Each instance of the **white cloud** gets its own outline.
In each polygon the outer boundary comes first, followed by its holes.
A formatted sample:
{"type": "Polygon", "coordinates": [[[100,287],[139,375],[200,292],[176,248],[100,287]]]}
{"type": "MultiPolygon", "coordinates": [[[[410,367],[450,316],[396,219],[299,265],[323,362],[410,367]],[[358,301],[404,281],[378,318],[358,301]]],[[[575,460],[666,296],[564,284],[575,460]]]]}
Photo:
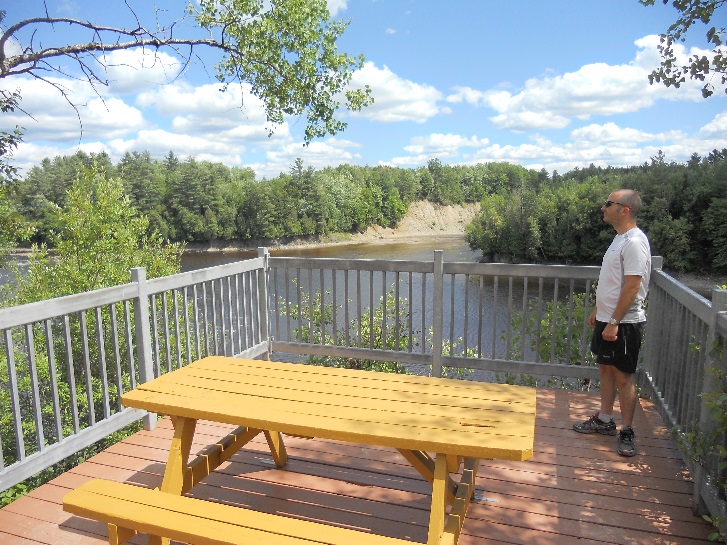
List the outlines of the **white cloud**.
{"type": "Polygon", "coordinates": [[[346,10],[347,6],[347,0],[327,0],[327,6],[330,13],[332,17],[336,17],[340,11],[346,10]]]}
{"type": "Polygon", "coordinates": [[[266,153],[265,162],[250,165],[255,171],[258,176],[274,177],[283,172],[288,172],[297,158],[301,158],[305,166],[320,169],[330,166],[336,166],[340,164],[357,164],[361,158],[360,154],[357,150],[361,148],[360,144],[344,139],[331,137],[324,140],[311,142],[308,146],[304,146],[291,140],[285,145],[277,146],[266,153]]]}
{"type": "Polygon", "coordinates": [[[432,117],[441,114],[450,112],[449,108],[441,107],[437,104],[444,96],[433,86],[413,82],[399,77],[386,66],[382,69],[377,68],[374,63],[366,62],[361,70],[354,73],[351,83],[353,87],[370,86],[376,103],[353,115],[363,117],[380,122],[391,122],[412,121],[418,123],[423,123],[432,117]]]}
{"type": "Polygon", "coordinates": [[[687,137],[682,131],[669,131],[665,133],[654,134],[637,129],[620,127],[614,123],[610,122],[602,125],[593,124],[573,130],[570,134],[574,141],[589,142],[626,142],[633,144],[654,141],[677,141],[687,137]]]}
{"type": "Polygon", "coordinates": [[[9,125],[17,125],[25,129],[25,139],[57,141],[78,140],[82,138],[111,138],[130,133],[145,127],[147,123],[142,112],[138,109],[117,98],[107,96],[103,98],[96,96],[88,86],[78,81],[47,78],[58,87],[36,79],[31,80],[18,77],[7,83],[6,89],[20,88],[22,99],[19,106],[23,109],[3,114],[3,122],[9,125]],[[66,92],[68,99],[64,97],[59,88],[66,92]]]}
{"type": "MultiPolygon", "coordinates": [[[[648,74],[661,62],[657,48],[659,36],[647,36],[636,41],[637,51],[632,61],[626,64],[614,65],[595,63],[585,65],[576,71],[549,77],[528,79],[521,91],[491,90],[481,91],[467,87],[453,87],[454,92],[445,98],[450,103],[464,103],[491,108],[498,114],[490,118],[496,127],[516,131],[521,131],[565,128],[574,118],[585,120],[595,115],[608,116],[633,112],[652,106],[656,100],[666,98],[677,100],[696,100],[701,99],[697,84],[684,84],[679,90],[666,88],[662,85],[649,85],[648,74]]],[[[686,58],[684,47],[680,45],[678,54],[686,58]]]]}
{"type": "Polygon", "coordinates": [[[455,157],[460,154],[460,149],[464,147],[473,148],[482,148],[488,144],[488,138],[479,139],[474,136],[468,138],[453,134],[431,134],[423,137],[415,137],[411,139],[411,144],[403,149],[407,152],[420,155],[425,155],[429,157],[455,157]]]}
{"type": "Polygon", "coordinates": [[[183,66],[179,60],[164,52],[147,49],[129,49],[109,52],[106,56],[106,73],[109,83],[109,92],[116,94],[136,93],[154,86],[168,84],[178,77],[183,66]]]}
{"type": "Polygon", "coordinates": [[[702,137],[707,138],[722,139],[722,147],[727,146],[727,111],[718,114],[707,124],[700,129],[699,134],[702,137]]]}

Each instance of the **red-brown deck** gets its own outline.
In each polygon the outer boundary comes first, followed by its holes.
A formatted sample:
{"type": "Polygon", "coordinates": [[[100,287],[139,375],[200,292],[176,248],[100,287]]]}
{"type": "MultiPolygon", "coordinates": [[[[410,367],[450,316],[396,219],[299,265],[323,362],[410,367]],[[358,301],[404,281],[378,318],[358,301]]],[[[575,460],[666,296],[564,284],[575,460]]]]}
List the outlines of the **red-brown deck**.
{"type": "MultiPolygon", "coordinates": [[[[598,405],[598,395],[541,389],[538,393],[534,459],[524,462],[484,461],[478,472],[476,498],[469,510],[460,541],[462,545],[525,544],[529,545],[620,544],[705,544],[712,527],[691,513],[692,481],[656,411],[643,400],[635,421],[639,455],[626,460],[615,453],[615,437],[597,435],[583,436],[571,431],[572,423],[593,413],[598,405]]],[[[256,439],[194,489],[191,495],[271,512],[347,526],[425,543],[426,539],[430,487],[395,450],[311,439],[285,437],[290,459],[284,470],[275,468],[263,437],[256,439]]],[[[100,545],[107,542],[105,525],[65,513],[60,506],[64,493],[95,476],[154,487],[159,485],[171,437],[170,421],[164,418],[153,432],[140,432],[0,510],[0,544],[100,545]]],[[[195,440],[199,449],[221,437],[226,428],[215,424],[199,423],[195,440]]],[[[137,536],[131,543],[146,543],[146,536],[137,536]]]]}

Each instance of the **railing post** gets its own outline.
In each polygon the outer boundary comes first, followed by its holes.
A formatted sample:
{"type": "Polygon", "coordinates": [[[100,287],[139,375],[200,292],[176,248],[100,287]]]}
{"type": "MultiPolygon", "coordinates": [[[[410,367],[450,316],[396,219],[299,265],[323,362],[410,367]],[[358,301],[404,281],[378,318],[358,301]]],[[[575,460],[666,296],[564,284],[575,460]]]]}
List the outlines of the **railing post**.
{"type": "Polygon", "coordinates": [[[433,293],[433,322],[432,326],[433,330],[432,339],[432,376],[437,377],[442,377],[442,360],[443,318],[443,250],[434,250],[433,293]]]}
{"type": "MultiPolygon", "coordinates": [[[[700,410],[699,429],[703,431],[713,426],[710,416],[710,409],[707,405],[704,394],[714,391],[714,377],[710,375],[710,371],[721,363],[714,353],[713,349],[717,336],[716,332],[718,315],[727,308],[727,290],[721,289],[714,289],[712,293],[711,315],[705,348],[707,352],[705,363],[700,410]]],[[[706,489],[709,479],[708,470],[697,463],[695,467],[692,507],[694,514],[700,516],[710,512],[708,505],[713,502],[706,501],[708,495],[706,489]]],[[[725,532],[725,527],[719,529],[725,532]]]]}
{"type": "MultiPolygon", "coordinates": [[[[643,348],[643,366],[640,365],[637,371],[637,381],[642,390],[646,389],[650,394],[654,392],[650,386],[647,387],[647,378],[644,371],[653,373],[654,369],[654,360],[661,342],[661,337],[663,333],[661,321],[667,318],[658,312],[649,312],[657,302],[651,297],[646,308],[647,316],[647,325],[643,348]]],[[[653,280],[654,271],[662,271],[664,258],[661,256],[652,256],[652,267],[651,276],[653,280]]]]}
{"type": "MultiPolygon", "coordinates": [[[[151,343],[149,313],[149,303],[145,268],[141,267],[131,268],[131,281],[137,285],[137,296],[134,302],[135,335],[137,359],[139,368],[140,384],[154,379],[151,343]]],[[[156,427],[157,415],[149,412],[143,419],[144,430],[151,430],[156,427]]]]}
{"type": "Polygon", "coordinates": [[[260,321],[260,331],[261,339],[267,343],[267,350],[262,356],[264,360],[269,360],[271,351],[272,340],[269,333],[269,297],[267,283],[267,277],[269,269],[269,249],[265,247],[258,247],[258,257],[263,258],[263,266],[261,274],[258,275],[258,301],[260,321]]]}

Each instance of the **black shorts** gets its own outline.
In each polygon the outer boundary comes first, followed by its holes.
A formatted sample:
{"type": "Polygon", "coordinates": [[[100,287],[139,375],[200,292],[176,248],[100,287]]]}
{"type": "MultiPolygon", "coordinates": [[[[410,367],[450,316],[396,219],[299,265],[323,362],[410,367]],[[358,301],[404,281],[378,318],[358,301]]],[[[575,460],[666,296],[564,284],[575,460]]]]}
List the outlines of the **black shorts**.
{"type": "Polygon", "coordinates": [[[618,332],[616,341],[607,341],[603,339],[602,334],[607,324],[604,322],[596,321],[590,348],[592,353],[596,356],[596,362],[605,365],[612,365],[624,373],[632,373],[636,371],[643,334],[644,323],[622,323],[618,325],[618,332]]]}

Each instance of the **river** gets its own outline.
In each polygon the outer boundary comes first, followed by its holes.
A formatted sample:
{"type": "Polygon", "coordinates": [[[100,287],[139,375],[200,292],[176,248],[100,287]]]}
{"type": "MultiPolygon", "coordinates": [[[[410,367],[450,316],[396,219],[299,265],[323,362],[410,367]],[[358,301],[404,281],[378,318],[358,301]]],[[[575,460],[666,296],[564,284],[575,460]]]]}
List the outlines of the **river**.
{"type": "MultiPolygon", "coordinates": [[[[377,241],[373,243],[336,244],[323,246],[302,246],[294,248],[271,249],[272,256],[359,259],[380,259],[432,261],[435,250],[443,250],[445,261],[476,262],[481,253],[470,249],[462,237],[450,236],[448,237],[434,237],[413,242],[394,239],[377,241]]],[[[251,258],[257,255],[257,251],[235,251],[225,252],[216,251],[212,252],[186,252],[182,259],[182,271],[194,270],[251,258]]]]}

